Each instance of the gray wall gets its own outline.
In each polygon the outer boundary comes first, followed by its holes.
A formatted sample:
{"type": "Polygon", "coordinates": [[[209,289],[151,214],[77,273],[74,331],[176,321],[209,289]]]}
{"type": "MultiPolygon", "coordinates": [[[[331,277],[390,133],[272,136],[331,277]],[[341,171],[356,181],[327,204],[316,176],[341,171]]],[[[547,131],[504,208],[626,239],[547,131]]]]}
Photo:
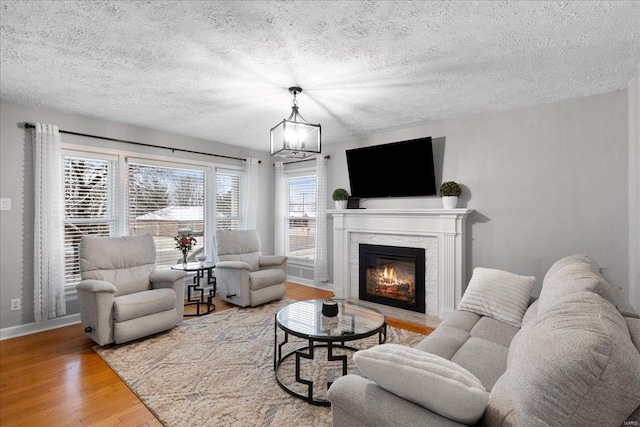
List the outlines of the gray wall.
{"type": "MultiPolygon", "coordinates": [[[[34,209],[33,174],[30,131],[26,132],[21,125],[25,122],[40,122],[54,124],[65,130],[159,145],[240,157],[253,156],[261,159],[257,227],[266,251],[273,251],[273,224],[271,212],[273,212],[273,169],[271,160],[266,153],[178,135],[41,108],[30,107],[2,101],[0,105],[0,198],[12,198],[12,210],[0,212],[0,329],[33,322],[33,231],[34,209]],[[21,311],[10,312],[10,299],[22,298],[23,307],[21,311]]],[[[211,157],[136,146],[62,134],[63,142],[118,149],[140,153],[226,164],[243,165],[242,162],[211,157]]],[[[68,301],[67,306],[68,314],[78,313],[77,301],[68,301]]]]}
{"type": "MultiPolygon", "coordinates": [[[[337,187],[349,188],[345,149],[392,142],[426,136],[433,136],[437,186],[444,180],[455,180],[464,186],[460,205],[476,210],[469,219],[467,280],[471,275],[472,268],[478,266],[497,268],[520,274],[537,276],[535,292],[539,291],[545,272],[558,258],[575,253],[590,253],[622,284],[627,284],[629,262],[628,179],[628,112],[627,89],[616,92],[581,98],[519,110],[435,123],[430,125],[384,133],[365,139],[325,146],[324,153],[332,155],[329,165],[329,194],[337,187]]],[[[371,199],[362,204],[368,208],[440,208],[442,202],[436,197],[421,198],[371,199]]],[[[389,173],[403,165],[390,165],[389,173]]]]}

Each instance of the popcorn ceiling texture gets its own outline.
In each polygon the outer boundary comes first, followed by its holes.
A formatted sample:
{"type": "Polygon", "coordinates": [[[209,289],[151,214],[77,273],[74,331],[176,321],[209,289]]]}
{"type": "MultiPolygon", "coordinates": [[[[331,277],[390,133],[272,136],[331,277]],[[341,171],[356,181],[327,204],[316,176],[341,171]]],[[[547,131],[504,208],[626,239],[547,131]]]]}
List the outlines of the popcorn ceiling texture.
{"type": "Polygon", "coordinates": [[[506,110],[627,88],[640,61],[640,2],[628,1],[495,2],[257,1],[252,2],[154,1],[2,1],[0,12],[0,88],[2,99],[258,149],[268,150],[268,130],[290,113],[291,97],[286,88],[297,84],[305,90],[299,97],[300,113],[309,121],[322,124],[325,144],[440,120],[506,110]]]}

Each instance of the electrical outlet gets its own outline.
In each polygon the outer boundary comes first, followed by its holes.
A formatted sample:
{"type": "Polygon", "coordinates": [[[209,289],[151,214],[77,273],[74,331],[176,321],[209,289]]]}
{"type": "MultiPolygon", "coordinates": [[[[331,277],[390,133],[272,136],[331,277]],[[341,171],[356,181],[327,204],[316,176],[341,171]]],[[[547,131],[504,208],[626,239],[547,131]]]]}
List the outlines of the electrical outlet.
{"type": "Polygon", "coordinates": [[[17,298],[19,299],[12,299],[11,302],[11,311],[17,311],[21,310],[21,299],[17,298]]]}
{"type": "Polygon", "coordinates": [[[11,199],[9,198],[0,198],[0,210],[11,210],[11,199]]]}

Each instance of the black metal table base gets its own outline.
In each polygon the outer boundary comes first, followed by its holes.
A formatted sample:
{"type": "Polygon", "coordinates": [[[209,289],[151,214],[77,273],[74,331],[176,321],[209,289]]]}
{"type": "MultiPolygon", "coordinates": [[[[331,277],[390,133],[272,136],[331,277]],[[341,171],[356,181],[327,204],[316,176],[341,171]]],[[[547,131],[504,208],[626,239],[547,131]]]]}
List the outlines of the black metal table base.
{"type": "MultiPolygon", "coordinates": [[[[319,348],[327,348],[327,361],[342,361],[342,376],[347,375],[347,365],[348,359],[346,354],[334,354],[334,349],[346,350],[354,352],[360,349],[352,347],[345,344],[349,339],[342,340],[338,337],[327,339],[306,338],[308,342],[307,346],[301,347],[282,355],[282,347],[289,342],[288,339],[289,333],[284,331],[284,341],[278,344],[278,324],[276,319],[276,325],[274,329],[274,366],[275,378],[279,386],[288,393],[293,396],[304,400],[308,403],[318,406],[331,406],[328,400],[314,397],[314,382],[309,379],[302,378],[300,371],[300,363],[302,358],[312,360],[314,360],[315,354],[315,350],[319,348]],[[279,368],[284,361],[295,354],[295,381],[308,387],[306,395],[298,392],[287,386],[279,377],[279,368]]],[[[381,344],[386,341],[387,329],[386,321],[382,326],[367,336],[379,335],[378,342],[381,344]]],[[[327,382],[327,389],[331,386],[332,382],[327,382]]],[[[362,336],[360,339],[367,338],[362,336]]]]}
{"type": "Polygon", "coordinates": [[[185,317],[195,317],[208,314],[214,311],[216,307],[213,302],[216,292],[216,278],[209,272],[208,272],[205,284],[201,284],[201,279],[205,279],[204,274],[206,270],[198,270],[193,278],[193,284],[187,284],[187,301],[184,306],[196,305],[196,314],[184,314],[185,317]],[[206,310],[201,312],[201,306],[205,306],[206,310]]]}

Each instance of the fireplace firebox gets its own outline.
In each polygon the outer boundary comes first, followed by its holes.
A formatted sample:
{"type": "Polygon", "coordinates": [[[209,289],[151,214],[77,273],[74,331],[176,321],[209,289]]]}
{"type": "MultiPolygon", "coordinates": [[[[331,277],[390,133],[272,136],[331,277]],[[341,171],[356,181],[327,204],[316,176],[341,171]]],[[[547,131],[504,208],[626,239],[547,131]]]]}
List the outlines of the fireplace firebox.
{"type": "Polygon", "coordinates": [[[359,244],[359,299],[401,308],[422,313],[425,313],[425,250],[420,248],[359,244]]]}

